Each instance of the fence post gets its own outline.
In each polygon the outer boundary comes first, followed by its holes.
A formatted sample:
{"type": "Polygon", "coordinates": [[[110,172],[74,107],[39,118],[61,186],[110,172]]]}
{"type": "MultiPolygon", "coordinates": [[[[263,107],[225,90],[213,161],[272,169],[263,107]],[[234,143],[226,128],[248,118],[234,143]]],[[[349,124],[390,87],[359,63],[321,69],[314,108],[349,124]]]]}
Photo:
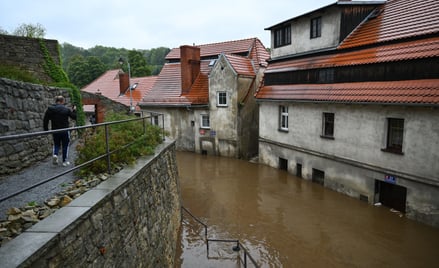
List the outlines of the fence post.
{"type": "Polygon", "coordinates": [[[106,124],[105,127],[105,136],[106,146],[107,162],[108,174],[111,174],[111,160],[109,144],[109,135],[108,124],[106,124]]]}

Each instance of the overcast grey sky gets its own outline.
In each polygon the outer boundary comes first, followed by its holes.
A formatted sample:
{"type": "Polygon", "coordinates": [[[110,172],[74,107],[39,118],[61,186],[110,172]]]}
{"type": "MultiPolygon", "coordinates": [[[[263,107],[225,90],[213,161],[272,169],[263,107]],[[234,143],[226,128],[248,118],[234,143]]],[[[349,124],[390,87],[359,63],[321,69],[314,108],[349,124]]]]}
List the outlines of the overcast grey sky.
{"type": "Polygon", "coordinates": [[[269,32],[263,29],[283,21],[336,2],[336,0],[199,0],[157,0],[151,1],[129,0],[68,0],[64,1],[56,0],[1,0],[0,5],[0,27],[10,33],[22,23],[35,24],[39,23],[46,28],[46,39],[57,39],[61,44],[65,42],[79,47],[88,48],[98,45],[120,48],[133,49],[148,49],[162,46],[172,48],[182,45],[196,45],[220,42],[254,37],[258,37],[266,47],[270,46],[269,32]]]}

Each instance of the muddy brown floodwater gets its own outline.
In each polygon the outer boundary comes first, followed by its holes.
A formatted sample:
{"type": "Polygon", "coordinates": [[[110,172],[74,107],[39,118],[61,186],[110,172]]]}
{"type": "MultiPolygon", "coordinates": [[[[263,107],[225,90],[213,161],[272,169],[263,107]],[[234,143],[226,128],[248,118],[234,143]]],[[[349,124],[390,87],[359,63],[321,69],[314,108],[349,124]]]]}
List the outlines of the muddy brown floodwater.
{"type": "MultiPolygon", "coordinates": [[[[261,267],[439,267],[439,229],[410,220],[386,207],[377,207],[341,194],[274,168],[241,160],[182,152],[178,152],[177,157],[183,206],[208,226],[209,238],[230,239],[239,239],[261,267]]],[[[206,246],[202,239],[204,230],[199,224],[185,216],[176,264],[177,267],[242,267],[235,261],[221,261],[221,256],[229,257],[227,250],[219,250],[213,253],[214,258],[207,259],[206,246]]]]}

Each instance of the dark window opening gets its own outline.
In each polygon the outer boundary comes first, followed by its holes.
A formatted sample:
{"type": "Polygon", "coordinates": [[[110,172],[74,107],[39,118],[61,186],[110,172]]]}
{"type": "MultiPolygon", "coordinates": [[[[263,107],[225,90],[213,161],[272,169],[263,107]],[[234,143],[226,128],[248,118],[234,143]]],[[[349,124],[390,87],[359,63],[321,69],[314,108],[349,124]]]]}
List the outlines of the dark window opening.
{"type": "Polygon", "coordinates": [[[403,137],[404,127],[404,119],[390,118],[388,118],[387,138],[387,142],[386,147],[384,151],[402,154],[403,137]]]}
{"type": "Polygon", "coordinates": [[[325,175],[324,171],[323,171],[316,169],[313,168],[312,171],[312,182],[322,185],[324,185],[324,179],[325,175]]]}
{"type": "Polygon", "coordinates": [[[296,166],[296,176],[300,178],[302,178],[302,164],[297,163],[296,166]]]}
{"type": "Polygon", "coordinates": [[[280,170],[284,170],[288,171],[288,161],[287,159],[279,158],[279,168],[280,170]]]}
{"type": "Polygon", "coordinates": [[[387,207],[392,208],[400,212],[405,213],[406,211],[406,199],[407,189],[404,187],[395,184],[389,183],[382,181],[376,180],[376,191],[378,195],[379,202],[383,205],[387,207]]]}
{"type": "Polygon", "coordinates": [[[322,24],[321,25],[322,18],[320,17],[315,18],[311,19],[310,37],[311,38],[316,38],[321,36],[321,32],[322,24]]]}
{"type": "Polygon", "coordinates": [[[333,83],[334,81],[334,69],[330,69],[326,68],[328,69],[322,69],[318,70],[318,83],[333,83]]]}
{"type": "Polygon", "coordinates": [[[368,202],[368,196],[360,194],[360,201],[368,202]]]}
{"type": "Polygon", "coordinates": [[[327,138],[333,138],[334,136],[334,121],[335,117],[334,113],[323,113],[322,132],[322,137],[327,138]]]}
{"type": "Polygon", "coordinates": [[[292,26],[288,25],[281,28],[274,30],[274,48],[279,47],[291,44],[291,27],[292,26]]]}

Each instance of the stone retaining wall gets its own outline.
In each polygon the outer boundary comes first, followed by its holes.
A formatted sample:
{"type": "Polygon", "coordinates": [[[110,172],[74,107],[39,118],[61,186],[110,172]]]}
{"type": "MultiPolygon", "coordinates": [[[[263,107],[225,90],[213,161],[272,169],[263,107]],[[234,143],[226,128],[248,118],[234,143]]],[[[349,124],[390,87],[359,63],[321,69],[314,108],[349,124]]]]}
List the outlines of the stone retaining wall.
{"type": "MultiPolygon", "coordinates": [[[[53,103],[56,95],[63,95],[66,99],[66,104],[70,103],[70,97],[67,89],[45,86],[0,78],[0,135],[3,136],[43,131],[43,120],[44,114],[48,106],[53,103]]],[[[51,152],[52,145],[51,136],[46,135],[38,137],[12,141],[0,142],[0,175],[10,174],[41,160],[47,157],[51,152]]]]}
{"type": "Polygon", "coordinates": [[[181,216],[181,205],[175,149],[175,142],[164,142],[156,151],[155,155],[139,159],[134,167],[126,167],[118,173],[76,199],[47,218],[33,226],[22,234],[0,248],[1,267],[13,267],[173,267],[181,216]]]}
{"type": "MultiPolygon", "coordinates": [[[[33,38],[0,34],[0,64],[5,65],[14,66],[27,71],[42,81],[51,82],[52,80],[45,71],[43,66],[46,64],[43,51],[42,51],[39,38],[33,38]]],[[[58,41],[56,40],[42,39],[47,49],[50,56],[56,65],[60,65],[60,61],[58,41]]]]}

